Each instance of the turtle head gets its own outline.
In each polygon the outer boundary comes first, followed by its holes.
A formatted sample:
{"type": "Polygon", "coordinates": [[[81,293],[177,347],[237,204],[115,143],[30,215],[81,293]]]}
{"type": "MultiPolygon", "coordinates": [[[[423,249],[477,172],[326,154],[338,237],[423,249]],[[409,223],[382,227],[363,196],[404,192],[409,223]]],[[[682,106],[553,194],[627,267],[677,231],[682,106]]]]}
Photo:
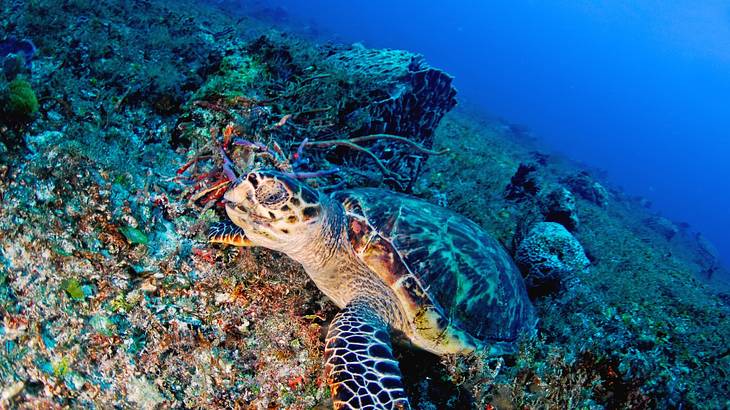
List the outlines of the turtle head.
{"type": "Polygon", "coordinates": [[[305,247],[322,236],[322,228],[325,220],[320,193],[305,184],[281,173],[272,171],[254,171],[239,179],[224,195],[226,210],[230,219],[245,231],[247,237],[256,245],[288,253],[305,247]]]}

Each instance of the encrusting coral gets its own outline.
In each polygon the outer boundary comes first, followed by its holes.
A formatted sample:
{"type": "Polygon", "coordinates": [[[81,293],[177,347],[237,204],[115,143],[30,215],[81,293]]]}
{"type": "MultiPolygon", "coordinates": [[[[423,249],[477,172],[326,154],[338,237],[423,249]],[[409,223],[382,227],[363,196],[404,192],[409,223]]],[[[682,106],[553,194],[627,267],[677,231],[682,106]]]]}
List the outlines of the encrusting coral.
{"type": "Polygon", "coordinates": [[[4,87],[0,84],[0,121],[4,123],[24,123],[30,121],[38,111],[39,105],[35,94],[29,82],[23,79],[16,78],[4,87]]]}
{"type": "Polygon", "coordinates": [[[533,292],[542,292],[546,288],[558,286],[580,272],[588,266],[589,262],[580,243],[560,224],[553,222],[542,222],[535,225],[519,245],[516,252],[515,259],[518,265],[524,272],[526,284],[533,292]]]}

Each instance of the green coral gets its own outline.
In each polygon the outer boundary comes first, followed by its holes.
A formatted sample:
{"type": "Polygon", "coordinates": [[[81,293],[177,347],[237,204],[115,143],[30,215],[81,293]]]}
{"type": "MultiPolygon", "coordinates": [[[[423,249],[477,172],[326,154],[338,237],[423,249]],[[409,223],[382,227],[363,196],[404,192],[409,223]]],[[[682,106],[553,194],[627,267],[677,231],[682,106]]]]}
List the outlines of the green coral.
{"type": "Polygon", "coordinates": [[[146,234],[142,231],[136,228],[129,226],[124,226],[117,229],[124,235],[128,242],[132,244],[138,244],[149,245],[149,239],[146,234]]]}
{"type": "Polygon", "coordinates": [[[0,114],[4,122],[13,123],[26,123],[33,119],[39,108],[39,104],[35,94],[29,82],[19,78],[12,81],[5,86],[0,86],[0,114]]]}
{"type": "Polygon", "coordinates": [[[261,64],[247,55],[243,54],[235,54],[224,57],[221,62],[218,73],[209,77],[208,81],[197,91],[194,99],[203,99],[210,97],[222,96],[227,98],[251,94],[254,91],[256,83],[260,80],[265,70],[261,64]]]}
{"type": "Polygon", "coordinates": [[[132,295],[125,296],[124,294],[120,293],[111,301],[109,305],[109,309],[113,312],[121,313],[125,313],[129,311],[133,308],[137,301],[134,296],[128,297],[132,295]]]}
{"type": "Polygon", "coordinates": [[[114,335],[116,328],[115,324],[107,317],[100,314],[92,316],[89,320],[89,325],[93,328],[96,333],[106,336],[110,336],[114,335]]]}
{"type": "Polygon", "coordinates": [[[62,281],[61,286],[68,294],[72,299],[77,300],[84,300],[85,294],[79,281],[75,279],[66,279],[62,281]]]}
{"type": "Polygon", "coordinates": [[[64,377],[70,370],[70,363],[67,357],[63,357],[59,360],[53,362],[52,367],[54,376],[59,377],[64,377]]]}

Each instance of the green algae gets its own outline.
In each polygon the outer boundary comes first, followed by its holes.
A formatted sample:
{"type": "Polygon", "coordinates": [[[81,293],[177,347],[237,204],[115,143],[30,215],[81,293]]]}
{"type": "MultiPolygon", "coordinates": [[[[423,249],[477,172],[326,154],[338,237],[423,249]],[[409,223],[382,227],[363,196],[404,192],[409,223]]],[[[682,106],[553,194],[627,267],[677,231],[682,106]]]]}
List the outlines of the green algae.
{"type": "Polygon", "coordinates": [[[52,372],[55,377],[63,378],[70,370],[70,362],[68,358],[64,356],[60,359],[56,361],[52,362],[51,367],[52,365],[52,372]]]}
{"type": "Polygon", "coordinates": [[[65,250],[61,247],[59,246],[54,246],[52,249],[55,253],[61,256],[68,257],[73,256],[73,254],[72,253],[65,250]]]}
{"type": "Polygon", "coordinates": [[[79,301],[84,299],[86,295],[80,283],[77,279],[66,279],[62,281],[61,286],[64,291],[73,299],[79,301]]]}
{"type": "Polygon", "coordinates": [[[137,355],[143,351],[147,343],[147,339],[146,334],[144,330],[139,328],[133,328],[130,333],[131,333],[127,339],[127,345],[126,352],[132,355],[137,355]]]}
{"type": "Polygon", "coordinates": [[[119,313],[125,313],[131,310],[135,303],[131,303],[126,295],[119,293],[109,304],[109,308],[112,312],[119,313]]]}
{"type": "Polygon", "coordinates": [[[117,229],[123,234],[129,243],[136,244],[149,245],[149,239],[147,235],[140,229],[129,226],[124,226],[117,229]]]}
{"type": "Polygon", "coordinates": [[[5,87],[0,85],[0,113],[7,123],[24,123],[30,121],[38,111],[39,105],[36,95],[29,82],[25,79],[17,78],[9,83],[5,87]]]}
{"type": "Polygon", "coordinates": [[[264,72],[264,66],[246,54],[236,54],[227,56],[222,59],[218,72],[210,77],[206,83],[196,92],[194,99],[203,99],[222,96],[228,98],[250,95],[254,89],[255,84],[260,80],[264,72]]]}
{"type": "Polygon", "coordinates": [[[115,334],[116,328],[114,324],[107,316],[101,315],[93,315],[89,320],[89,324],[93,329],[97,333],[106,336],[111,336],[115,334]]]}

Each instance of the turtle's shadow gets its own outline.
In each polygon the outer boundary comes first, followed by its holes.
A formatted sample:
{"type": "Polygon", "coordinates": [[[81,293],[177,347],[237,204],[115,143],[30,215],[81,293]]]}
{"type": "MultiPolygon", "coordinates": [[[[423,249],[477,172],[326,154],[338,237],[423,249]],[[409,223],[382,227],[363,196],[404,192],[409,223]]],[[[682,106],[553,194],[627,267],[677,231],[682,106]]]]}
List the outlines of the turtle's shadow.
{"type": "Polygon", "coordinates": [[[406,346],[395,342],[394,350],[400,365],[406,390],[414,409],[471,409],[475,408],[473,397],[467,390],[460,388],[450,381],[450,376],[439,357],[423,350],[406,346]]]}

